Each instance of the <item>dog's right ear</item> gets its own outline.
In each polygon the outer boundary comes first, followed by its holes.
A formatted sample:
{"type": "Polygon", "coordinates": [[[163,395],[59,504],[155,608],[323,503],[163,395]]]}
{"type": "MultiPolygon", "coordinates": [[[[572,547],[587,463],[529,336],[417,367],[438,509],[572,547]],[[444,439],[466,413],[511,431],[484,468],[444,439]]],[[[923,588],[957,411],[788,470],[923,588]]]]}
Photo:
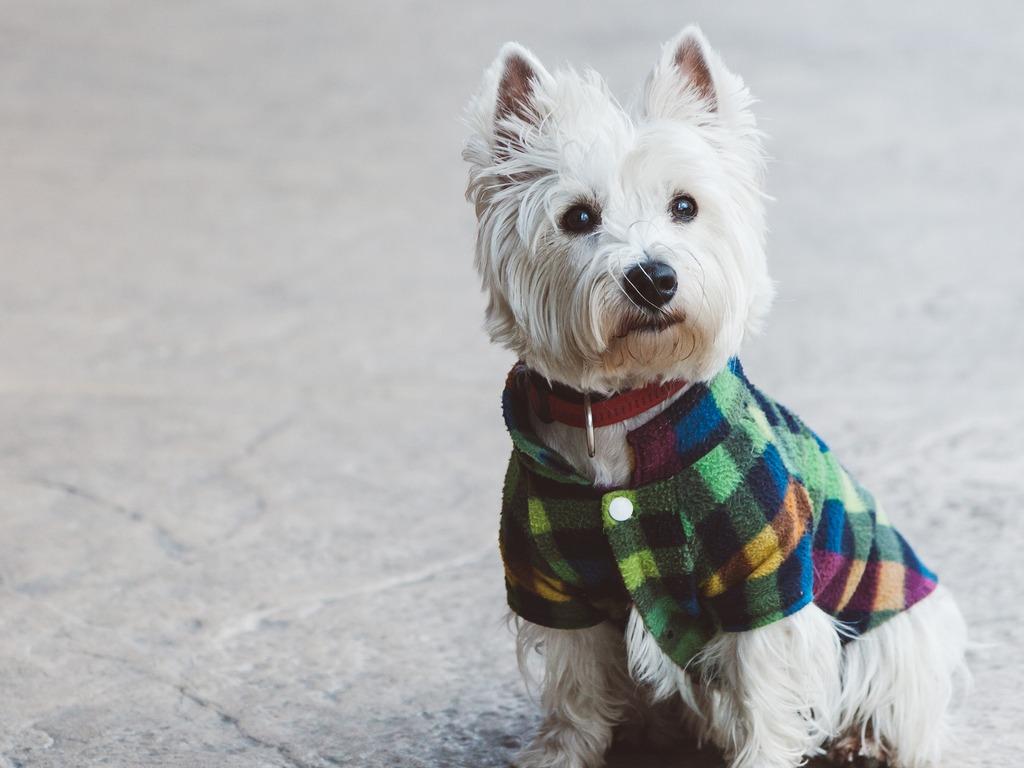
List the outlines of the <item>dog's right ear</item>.
{"type": "Polygon", "coordinates": [[[540,125],[549,109],[546,94],[550,93],[552,80],[550,75],[540,62],[529,50],[515,42],[508,42],[501,49],[498,56],[485,73],[480,90],[469,106],[469,119],[478,134],[486,140],[494,159],[501,159],[525,146],[528,134],[540,125]]]}

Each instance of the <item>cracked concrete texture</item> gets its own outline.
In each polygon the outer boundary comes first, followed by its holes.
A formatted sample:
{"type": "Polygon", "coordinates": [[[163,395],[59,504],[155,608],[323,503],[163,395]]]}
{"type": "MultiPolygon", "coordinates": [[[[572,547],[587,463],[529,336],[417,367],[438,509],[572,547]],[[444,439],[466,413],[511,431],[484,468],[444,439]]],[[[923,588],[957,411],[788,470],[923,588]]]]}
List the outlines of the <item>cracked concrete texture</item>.
{"type": "MultiPolygon", "coordinates": [[[[766,333],[744,353],[751,376],[821,431],[865,480],[962,601],[977,641],[975,693],[963,713],[950,766],[1013,765],[1024,743],[1021,666],[1015,653],[1022,620],[1019,512],[1024,502],[1024,338],[1015,322],[1024,308],[1024,241],[1019,210],[1024,163],[1023,12],[1016,4],[911,3],[862,7],[655,2],[639,10],[588,3],[453,4],[228,2],[143,3],[0,2],[0,479],[0,766],[503,766],[537,720],[515,672],[495,540],[498,491],[507,449],[497,402],[509,355],[489,347],[480,330],[481,301],[470,265],[473,223],[462,196],[460,108],[502,41],[519,38],[546,60],[594,64],[623,96],[638,83],[663,39],[695,19],[755,91],[773,156],[770,255],[781,293],[766,333]]],[[[613,766],[715,765],[714,755],[618,755],[613,766]]]]}

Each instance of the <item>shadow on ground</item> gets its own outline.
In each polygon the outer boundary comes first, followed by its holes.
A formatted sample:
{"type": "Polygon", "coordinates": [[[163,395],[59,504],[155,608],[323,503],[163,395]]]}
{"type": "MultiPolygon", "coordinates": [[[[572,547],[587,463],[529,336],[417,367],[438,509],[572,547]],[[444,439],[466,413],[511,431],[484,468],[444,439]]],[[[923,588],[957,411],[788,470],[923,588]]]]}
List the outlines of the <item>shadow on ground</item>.
{"type": "MultiPolygon", "coordinates": [[[[712,748],[698,749],[695,744],[688,744],[669,751],[660,751],[646,750],[636,747],[618,746],[610,753],[605,768],[678,768],[683,765],[687,768],[726,768],[727,764],[719,751],[712,748]]],[[[808,768],[830,768],[836,765],[824,759],[814,759],[806,764],[808,768]]],[[[872,760],[846,764],[858,768],[884,768],[884,765],[872,760]]]]}
{"type": "Polygon", "coordinates": [[[720,753],[712,748],[698,749],[695,744],[688,744],[669,751],[656,751],[630,746],[618,746],[612,751],[606,763],[607,768],[675,768],[679,766],[687,766],[687,768],[723,768],[726,764],[720,753]]]}

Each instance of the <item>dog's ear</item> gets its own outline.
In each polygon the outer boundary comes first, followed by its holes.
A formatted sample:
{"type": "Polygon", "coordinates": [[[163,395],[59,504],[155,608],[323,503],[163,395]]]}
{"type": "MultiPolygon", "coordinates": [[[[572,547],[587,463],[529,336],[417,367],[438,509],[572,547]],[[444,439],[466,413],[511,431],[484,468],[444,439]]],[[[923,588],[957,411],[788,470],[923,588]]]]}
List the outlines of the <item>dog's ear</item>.
{"type": "Polygon", "coordinates": [[[642,107],[644,117],[707,121],[718,119],[728,119],[738,110],[745,109],[750,101],[741,80],[727,70],[698,27],[692,24],[663,45],[659,60],[649,75],[645,87],[642,107]]]}
{"type": "Polygon", "coordinates": [[[481,136],[486,139],[494,157],[508,156],[509,150],[523,148],[528,132],[540,125],[548,110],[546,94],[550,92],[552,78],[537,58],[526,48],[516,42],[508,42],[501,49],[498,56],[485,73],[480,90],[468,107],[470,121],[481,136]]]}
{"type": "Polygon", "coordinates": [[[495,116],[496,126],[500,126],[502,122],[512,117],[536,125],[541,120],[536,101],[536,94],[541,85],[541,78],[546,76],[546,71],[533,54],[526,48],[514,42],[506,43],[492,67],[499,74],[496,93],[495,116]]]}

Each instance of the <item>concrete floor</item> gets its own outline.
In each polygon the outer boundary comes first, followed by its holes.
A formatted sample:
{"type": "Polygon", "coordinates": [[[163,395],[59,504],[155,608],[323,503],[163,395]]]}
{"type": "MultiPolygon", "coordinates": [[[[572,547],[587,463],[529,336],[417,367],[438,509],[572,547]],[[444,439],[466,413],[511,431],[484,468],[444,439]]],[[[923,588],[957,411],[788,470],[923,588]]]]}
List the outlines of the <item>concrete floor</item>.
{"type": "MultiPolygon", "coordinates": [[[[496,542],[498,492],[508,446],[497,402],[510,355],[489,347],[480,329],[482,302],[471,267],[472,216],[462,199],[459,110],[503,40],[517,37],[546,60],[594,64],[623,96],[639,83],[662,41],[694,19],[759,97],[762,125],[772,137],[770,254],[781,293],[766,333],[744,353],[752,377],[817,428],[880,496],[917,548],[960,596],[980,649],[972,656],[976,682],[948,767],[1015,765],[1024,746],[1020,646],[1024,484],[1024,229],[1021,212],[1024,171],[1024,8],[1014,3],[795,4],[653,2],[641,12],[597,3],[228,2],[170,3],[2,1],[0,5],[0,564],[0,767],[503,766],[537,720],[514,670],[496,542]]],[[[619,756],[618,766],[715,765],[714,756],[619,756]]]]}

